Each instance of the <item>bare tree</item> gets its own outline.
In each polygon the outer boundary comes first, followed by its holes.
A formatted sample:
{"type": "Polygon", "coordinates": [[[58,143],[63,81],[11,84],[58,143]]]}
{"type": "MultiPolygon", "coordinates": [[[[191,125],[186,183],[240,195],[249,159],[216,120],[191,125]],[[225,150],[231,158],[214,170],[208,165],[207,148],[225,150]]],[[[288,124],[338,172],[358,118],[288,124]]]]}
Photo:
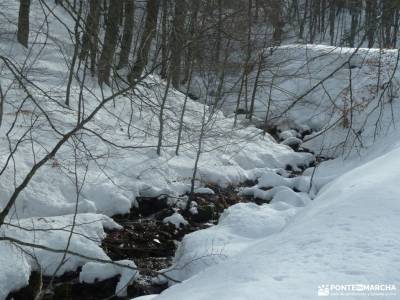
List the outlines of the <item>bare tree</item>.
{"type": "Polygon", "coordinates": [[[132,42],[134,31],[134,19],[135,7],[134,0],[124,0],[124,26],[122,39],[121,44],[121,52],[120,52],[118,68],[122,68],[128,65],[128,60],[131,50],[132,42]]]}
{"type": "Polygon", "coordinates": [[[83,62],[90,53],[90,65],[91,75],[95,77],[95,71],[97,64],[98,45],[98,41],[99,37],[98,36],[100,21],[100,15],[101,5],[99,1],[93,0],[89,0],[89,12],[87,16],[86,21],[85,31],[82,40],[82,48],[80,54],[80,58],[83,62]]]}
{"type": "Polygon", "coordinates": [[[183,45],[185,41],[185,25],[186,5],[185,0],[176,0],[175,3],[173,24],[171,41],[170,45],[171,59],[171,77],[173,87],[178,89],[180,85],[181,76],[182,70],[181,72],[182,57],[183,49],[183,45]]]}
{"type": "Polygon", "coordinates": [[[110,4],[108,10],[106,24],[106,30],[104,40],[103,47],[99,61],[98,72],[98,80],[99,84],[105,83],[109,86],[109,80],[114,56],[117,45],[119,33],[119,23],[121,10],[123,1],[118,0],[110,0],[110,4]]]}
{"type": "Polygon", "coordinates": [[[155,35],[157,27],[157,21],[159,6],[159,0],[147,0],[146,11],[146,18],[136,59],[133,67],[128,76],[129,83],[134,83],[142,74],[147,64],[149,55],[150,47],[152,41],[155,35]]]}

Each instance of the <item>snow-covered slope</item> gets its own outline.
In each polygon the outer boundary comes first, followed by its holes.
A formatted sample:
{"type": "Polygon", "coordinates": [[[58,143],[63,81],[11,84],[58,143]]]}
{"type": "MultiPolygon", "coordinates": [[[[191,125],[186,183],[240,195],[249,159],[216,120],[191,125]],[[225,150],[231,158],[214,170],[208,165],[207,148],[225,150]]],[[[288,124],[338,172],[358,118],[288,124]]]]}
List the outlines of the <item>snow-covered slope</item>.
{"type": "MultiPolygon", "coordinates": [[[[323,188],[313,202],[303,209],[285,226],[277,226],[271,235],[271,230],[262,224],[270,222],[278,225],[276,215],[283,212],[266,205],[256,208],[237,208],[238,212],[230,224],[236,224],[236,236],[226,235],[226,225],[224,221],[218,226],[193,234],[192,243],[197,246],[184,256],[192,257],[192,264],[196,265],[196,257],[201,253],[211,253],[212,241],[219,242],[221,238],[220,232],[225,232],[224,241],[227,254],[231,253],[230,249],[233,245],[238,251],[233,255],[224,257],[224,249],[218,252],[224,259],[214,266],[203,266],[200,273],[193,268],[188,280],[172,287],[154,299],[192,299],[196,300],[215,299],[221,300],[226,299],[319,299],[318,290],[322,285],[327,286],[332,299],[340,299],[338,285],[386,285],[373,296],[374,291],[367,292],[358,286],[353,290],[340,291],[347,295],[346,299],[387,299],[396,299],[400,294],[390,285],[398,285],[400,278],[400,244],[399,240],[400,188],[398,182],[400,174],[400,147],[393,150],[348,172],[323,188]],[[262,214],[261,222],[253,222],[262,214]]],[[[177,269],[184,278],[188,278],[188,274],[177,269]]],[[[209,261],[213,260],[210,254],[209,261]]]]}
{"type": "MultiPolygon", "coordinates": [[[[335,157],[351,151],[360,151],[363,147],[371,146],[378,136],[388,134],[399,120],[399,115],[395,113],[399,110],[399,103],[394,100],[399,98],[399,73],[398,62],[399,54],[398,50],[335,47],[319,45],[298,45],[294,44],[278,47],[266,52],[265,70],[260,76],[255,105],[255,115],[263,123],[267,112],[271,123],[277,125],[283,130],[297,127],[306,130],[312,128],[315,132],[305,140],[309,140],[303,146],[325,155],[335,157]]],[[[227,95],[225,109],[231,113],[235,110],[237,94],[227,95]]],[[[245,107],[243,96],[241,108],[245,107]]],[[[248,97],[250,100],[252,91],[250,89],[248,97]]],[[[254,81],[255,71],[251,77],[254,81]]]]}
{"type": "MultiPolygon", "coordinates": [[[[0,232],[0,236],[51,247],[60,252],[46,255],[46,250],[35,250],[28,246],[21,249],[4,240],[0,240],[0,300],[4,299],[8,293],[26,285],[31,270],[42,269],[43,274],[52,276],[63,257],[62,250],[66,247],[74,213],[78,213],[69,249],[93,258],[110,260],[99,246],[104,235],[103,222],[96,222],[115,214],[128,213],[138,197],[156,197],[162,194],[173,197],[182,196],[189,191],[204,114],[206,120],[202,140],[202,151],[195,185],[201,187],[208,183],[223,185],[232,184],[255,178],[255,174],[261,170],[279,169],[289,165],[295,168],[308,165],[314,158],[311,154],[295,152],[287,146],[278,144],[272,137],[253,127],[233,126],[233,119],[224,117],[222,113],[189,99],[186,106],[179,156],[174,154],[178,138],[178,126],[185,99],[183,94],[174,90],[169,91],[163,115],[164,127],[161,155],[157,156],[156,147],[158,142],[160,106],[165,89],[165,82],[156,76],[148,76],[144,82],[133,91],[120,95],[103,107],[91,121],[67,143],[39,170],[19,196],[0,232]],[[46,229],[36,236],[34,229],[46,229]],[[29,227],[27,232],[16,227],[29,227]],[[31,259],[32,252],[37,259],[31,259]]],[[[99,88],[95,78],[88,78],[82,90],[78,81],[72,80],[70,107],[64,105],[73,47],[67,27],[73,28],[73,22],[61,7],[55,7],[54,1],[31,1],[30,48],[26,49],[16,42],[16,23],[18,12],[18,1],[4,1],[0,26],[5,33],[0,36],[0,67],[1,85],[4,96],[4,112],[0,132],[0,210],[4,208],[16,187],[20,184],[34,164],[47,154],[69,129],[77,124],[79,112],[83,118],[91,114],[104,98],[116,92],[117,86],[99,88]],[[79,99],[85,103],[78,108],[79,99]],[[19,83],[16,77],[23,78],[19,83]]],[[[66,254],[67,262],[58,270],[57,275],[76,269],[89,260],[66,254]]],[[[83,78],[82,70],[75,75],[83,78]]]]}
{"type": "MultiPolygon", "coordinates": [[[[236,183],[249,179],[248,170],[265,167],[283,168],[287,165],[307,165],[312,159],[311,155],[294,153],[290,148],[276,143],[268,134],[264,136],[261,131],[253,127],[243,127],[233,128],[233,119],[226,118],[218,111],[212,112],[206,107],[189,99],[186,109],[179,157],[175,155],[179,120],[185,96],[173,89],[169,92],[164,114],[164,133],[162,155],[158,157],[156,150],[159,127],[158,117],[165,83],[156,76],[149,76],[144,85],[138,87],[135,92],[142,97],[128,98],[121,96],[101,110],[86,127],[90,130],[81,135],[86,147],[78,153],[80,163],[77,167],[79,171],[84,172],[85,166],[89,166],[78,209],[83,212],[96,211],[109,215],[128,212],[136,196],[156,196],[162,194],[178,195],[187,192],[192,174],[203,113],[209,118],[205,130],[198,175],[199,185],[209,182],[217,183],[222,185],[236,183]],[[112,140],[112,144],[105,142],[112,140]]],[[[45,31],[39,31],[37,40],[46,39],[47,43],[43,49],[40,43],[27,50],[13,40],[0,43],[0,54],[12,59],[20,69],[27,63],[25,71],[29,77],[42,91],[32,85],[26,84],[38,102],[24,100],[25,94],[15,81],[12,73],[2,64],[2,87],[6,92],[3,124],[0,128],[0,161],[3,166],[9,157],[9,152],[6,133],[15,121],[10,137],[11,145],[15,145],[20,137],[29,134],[34,142],[33,147],[29,139],[20,143],[15,154],[17,183],[26,174],[33,162],[47,152],[60,138],[60,134],[55,132],[54,128],[62,133],[73,127],[77,120],[79,85],[73,81],[71,108],[60,106],[65,99],[66,81],[68,74],[68,62],[64,61],[63,53],[72,47],[64,28],[49,16],[49,40],[45,36],[45,31]],[[55,41],[61,37],[65,33],[62,46],[55,41]],[[45,113],[50,117],[51,125],[47,120],[45,113]],[[51,98],[45,97],[45,91],[51,98]],[[20,112],[16,113],[21,105],[20,112]]],[[[45,216],[60,215],[73,212],[75,201],[73,177],[74,142],[65,145],[51,161],[39,171],[30,185],[21,195],[17,203],[18,216],[45,216]]],[[[103,94],[110,95],[114,91],[105,87],[103,91],[97,86],[96,79],[89,79],[82,96],[85,101],[85,116],[96,107],[103,94]]],[[[13,167],[10,162],[0,181],[0,208],[5,202],[14,188],[13,167]]],[[[34,1],[32,9],[33,20],[32,33],[42,25],[43,18],[42,7],[34,1]]],[[[9,3],[8,16],[16,18],[17,10],[16,5],[9,3]]],[[[70,20],[60,7],[55,10],[66,22],[70,20]]],[[[7,23],[3,25],[15,31],[15,26],[7,23]]]]}

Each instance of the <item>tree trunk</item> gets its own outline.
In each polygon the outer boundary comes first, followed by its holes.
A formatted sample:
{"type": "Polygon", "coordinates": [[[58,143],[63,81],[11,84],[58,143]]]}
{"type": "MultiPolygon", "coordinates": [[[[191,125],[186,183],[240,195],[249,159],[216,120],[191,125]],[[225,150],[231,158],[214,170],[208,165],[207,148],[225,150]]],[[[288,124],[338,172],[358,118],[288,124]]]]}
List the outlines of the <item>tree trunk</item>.
{"type": "Polygon", "coordinates": [[[377,26],[377,17],[376,19],[377,13],[376,11],[377,7],[377,1],[375,0],[366,0],[366,28],[367,32],[368,48],[372,48],[374,46],[375,40],[375,34],[377,26]]]}
{"type": "Polygon", "coordinates": [[[122,4],[123,2],[119,0],[110,0],[110,5],[109,5],[106,23],[106,29],[103,46],[102,52],[100,57],[98,69],[98,80],[99,84],[105,83],[109,86],[109,80],[112,64],[113,59],[117,45],[119,29],[119,20],[122,4]]]}
{"type": "Polygon", "coordinates": [[[359,1],[355,0],[352,0],[350,3],[351,24],[350,32],[349,45],[350,47],[354,47],[356,34],[357,33],[358,25],[358,21],[359,15],[361,2],[360,4],[359,1]]]}
{"type": "Polygon", "coordinates": [[[148,60],[149,52],[151,43],[155,35],[157,27],[157,19],[159,7],[159,0],[148,0],[146,8],[146,18],[144,28],[142,35],[138,52],[134,65],[131,71],[128,76],[128,79],[130,83],[134,82],[141,76],[143,71],[147,64],[148,60]]]}
{"type": "Polygon", "coordinates": [[[18,24],[17,39],[20,44],[27,48],[28,47],[29,29],[29,20],[30,4],[30,0],[20,0],[20,6],[19,11],[18,24]]]}
{"type": "Polygon", "coordinates": [[[121,43],[121,47],[120,58],[118,66],[119,69],[124,67],[128,65],[129,54],[130,54],[133,36],[134,18],[134,0],[125,0],[124,3],[125,8],[124,15],[124,26],[123,35],[121,43]]]}
{"type": "Polygon", "coordinates": [[[175,0],[175,7],[173,24],[173,28],[171,46],[171,83],[174,88],[178,89],[180,85],[181,69],[181,65],[184,42],[185,42],[185,10],[185,0],[175,0]]]}
{"type": "Polygon", "coordinates": [[[97,62],[98,42],[98,37],[100,18],[100,10],[101,6],[97,0],[90,0],[89,14],[88,15],[86,21],[85,33],[84,33],[82,41],[82,47],[80,55],[80,58],[83,62],[90,52],[90,59],[91,63],[90,67],[91,75],[94,76],[97,62]]]}
{"type": "Polygon", "coordinates": [[[221,46],[222,25],[222,0],[217,0],[218,10],[218,20],[216,30],[216,35],[215,58],[215,65],[218,66],[220,58],[221,46]]]}
{"type": "Polygon", "coordinates": [[[168,73],[167,82],[162,100],[160,107],[159,120],[159,131],[158,136],[157,153],[160,157],[161,153],[162,144],[164,129],[164,112],[166,103],[171,82],[171,75],[169,71],[168,73]]]}
{"type": "Polygon", "coordinates": [[[273,37],[272,37],[274,45],[278,45],[280,44],[282,40],[282,36],[283,32],[284,22],[282,14],[282,1],[278,0],[272,0],[271,3],[271,20],[273,27],[273,37]]]}
{"type": "Polygon", "coordinates": [[[392,39],[391,36],[393,22],[394,16],[394,8],[392,3],[389,3],[392,1],[383,1],[382,4],[382,23],[383,27],[382,31],[383,35],[383,39],[384,47],[386,48],[390,48],[392,39]]]}
{"type": "Polygon", "coordinates": [[[184,84],[189,80],[190,72],[190,66],[193,65],[192,60],[194,57],[194,53],[195,49],[197,46],[195,41],[193,41],[197,38],[195,37],[197,26],[198,20],[198,15],[199,5],[198,1],[194,0],[196,1],[192,1],[192,4],[190,8],[191,12],[190,16],[189,31],[189,36],[190,36],[192,40],[190,44],[188,46],[186,50],[186,54],[185,58],[184,69],[183,74],[184,72],[184,79],[182,80],[182,84],[184,84]]]}
{"type": "Polygon", "coordinates": [[[249,112],[248,113],[248,119],[252,120],[253,114],[254,114],[254,110],[256,95],[259,82],[259,79],[261,74],[264,61],[264,53],[262,52],[259,56],[259,58],[256,75],[254,82],[251,99],[249,112]]]}
{"type": "Polygon", "coordinates": [[[333,47],[334,43],[335,33],[335,0],[330,0],[329,17],[329,23],[330,39],[330,43],[333,47]]]}
{"type": "Polygon", "coordinates": [[[168,0],[162,0],[162,21],[161,27],[162,25],[161,32],[161,60],[162,58],[161,65],[161,69],[160,74],[161,78],[166,78],[167,74],[168,62],[169,53],[168,52],[168,38],[169,34],[168,29],[168,0]]]}
{"type": "Polygon", "coordinates": [[[306,22],[307,17],[308,5],[308,0],[305,0],[303,16],[300,22],[299,28],[300,26],[299,33],[299,38],[302,39],[303,39],[304,34],[304,30],[306,22]]]}

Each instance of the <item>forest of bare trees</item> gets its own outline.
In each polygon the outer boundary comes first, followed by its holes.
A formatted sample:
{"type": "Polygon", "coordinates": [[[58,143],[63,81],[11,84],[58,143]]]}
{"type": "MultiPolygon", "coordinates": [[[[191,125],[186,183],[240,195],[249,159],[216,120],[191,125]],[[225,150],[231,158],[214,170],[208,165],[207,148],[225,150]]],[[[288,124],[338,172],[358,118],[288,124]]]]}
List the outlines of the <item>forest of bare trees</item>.
{"type": "MultiPolygon", "coordinates": [[[[175,88],[189,92],[193,89],[187,86],[191,76],[205,76],[205,72],[212,73],[218,82],[213,88],[215,94],[222,93],[225,77],[232,73],[241,74],[238,82],[239,96],[245,94],[245,111],[251,120],[253,107],[254,97],[257,91],[258,79],[249,84],[248,79],[250,72],[260,73],[267,55],[266,48],[292,42],[311,43],[323,43],[335,46],[391,48],[396,48],[400,17],[400,1],[359,0],[304,0],[282,1],[271,0],[227,1],[221,0],[187,1],[152,0],[141,2],[132,0],[116,1],[75,1],[64,0],[56,2],[76,21],[75,32],[70,33],[75,37],[75,49],[71,66],[72,70],[84,66],[90,70],[91,76],[96,76],[100,85],[104,84],[112,86],[112,82],[119,78],[133,84],[148,70],[154,70],[169,82],[175,88]],[[117,71],[126,68],[126,73],[117,71]]],[[[29,0],[20,1],[18,25],[18,41],[27,48],[29,33],[29,0]]],[[[69,105],[68,95],[65,103],[69,105]]],[[[73,71],[69,79],[73,80],[73,71]]]]}
{"type": "MultiPolygon", "coordinates": [[[[231,47],[247,52],[251,42],[254,51],[262,45],[270,46],[279,44],[283,39],[296,41],[300,40],[308,43],[325,42],[331,45],[352,47],[359,41],[365,40],[369,47],[396,48],[400,16],[400,1],[360,0],[308,0],[278,1],[272,0],[226,1],[222,0],[182,1],[155,0],[145,2],[125,1],[71,1],[65,0],[57,1],[78,23],[78,31],[83,34],[79,38],[79,60],[84,61],[89,54],[88,62],[92,72],[97,68],[100,83],[109,83],[110,69],[119,69],[128,65],[132,66],[129,76],[132,81],[140,75],[148,62],[159,64],[157,68],[161,74],[165,74],[166,65],[170,63],[175,66],[171,69],[173,85],[178,87],[180,82],[187,77],[187,66],[191,60],[198,62],[212,62],[209,66],[217,66],[222,63],[224,42],[231,40],[231,47]],[[265,36],[259,29],[262,24],[269,24],[273,27],[265,36]],[[137,46],[131,46],[134,40],[137,46]],[[268,43],[262,43],[266,38],[268,43]]],[[[27,48],[29,31],[29,0],[20,1],[18,28],[18,41],[27,48]]]]}
{"type": "MultiPolygon", "coordinates": [[[[364,149],[363,130],[372,122],[374,140],[386,125],[381,125],[389,118],[394,125],[396,105],[391,102],[397,97],[399,53],[400,0],[45,0],[20,0],[15,3],[0,3],[0,12],[5,21],[0,29],[0,133],[5,145],[0,152],[0,247],[7,242],[32,259],[26,265],[35,265],[26,280],[38,280],[41,284],[26,298],[11,289],[7,299],[56,299],[59,275],[64,272],[77,290],[89,288],[76,279],[85,263],[92,262],[114,267],[118,277],[106,299],[119,299],[119,281],[128,270],[131,277],[121,289],[125,297],[157,293],[180,281],[164,270],[171,262],[159,262],[163,258],[172,259],[178,243],[187,233],[217,225],[219,216],[228,208],[239,203],[269,204],[280,191],[289,194],[296,209],[313,200],[322,184],[313,181],[318,166],[338,154],[336,150],[364,149]],[[53,217],[63,238],[53,238],[53,244],[47,244],[46,234],[54,229],[29,227],[26,223],[45,222],[53,217]],[[134,280],[140,272],[149,281],[136,288],[134,280]],[[54,254],[51,266],[36,251],[54,254]],[[325,136],[332,128],[341,132],[326,142],[325,136]],[[33,239],[10,232],[9,228],[32,234],[33,239]],[[181,217],[174,226],[164,220],[177,215],[181,217]],[[311,140],[310,146],[321,147],[320,152],[301,146],[311,140]],[[86,241],[94,252],[80,252],[86,241]],[[42,201],[31,205],[29,192],[42,201]],[[47,203],[46,192],[57,195],[47,203]],[[98,214],[104,224],[93,225],[98,214]],[[323,136],[322,146],[311,144],[323,136]],[[101,242],[108,233],[110,244],[101,242]],[[289,114],[299,106],[294,116],[289,114]]],[[[209,257],[223,257],[213,246],[211,252],[191,258],[189,263],[209,257]]],[[[287,215],[278,220],[285,225],[287,215]]],[[[69,299],[69,289],[61,299],[69,299]]],[[[287,210],[286,203],[276,210],[287,210]]]]}

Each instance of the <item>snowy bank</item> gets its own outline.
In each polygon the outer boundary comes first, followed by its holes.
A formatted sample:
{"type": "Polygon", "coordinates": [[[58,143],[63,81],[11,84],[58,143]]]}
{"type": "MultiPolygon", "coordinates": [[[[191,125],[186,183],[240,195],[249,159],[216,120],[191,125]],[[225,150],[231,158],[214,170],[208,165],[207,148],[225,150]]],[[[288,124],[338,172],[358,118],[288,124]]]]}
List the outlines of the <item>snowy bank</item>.
{"type": "MultiPolygon", "coordinates": [[[[319,299],[317,294],[319,285],[362,284],[397,284],[400,280],[400,241],[398,237],[400,233],[399,219],[400,207],[400,188],[398,181],[400,174],[400,147],[348,172],[323,188],[314,201],[296,215],[282,231],[270,235],[270,230],[257,231],[262,227],[259,222],[253,223],[249,222],[250,213],[246,210],[235,216],[235,222],[251,226],[245,232],[260,232],[257,241],[234,237],[232,241],[225,237],[225,248],[228,249],[237,243],[241,245],[237,253],[214,265],[202,268],[202,272],[189,273],[189,279],[168,289],[155,299],[184,299],[188,297],[195,300],[216,299],[319,299]]],[[[200,247],[199,252],[210,248],[202,242],[207,239],[211,241],[220,239],[219,233],[224,227],[223,223],[210,230],[196,233],[199,237],[194,239],[191,245],[200,247]]],[[[365,295],[360,295],[346,296],[346,299],[370,299],[365,295]]],[[[260,213],[266,209],[262,206],[256,208],[260,213]]],[[[388,295],[394,295],[392,290],[388,295]]],[[[190,251],[184,255],[190,255],[190,251]]]]}

